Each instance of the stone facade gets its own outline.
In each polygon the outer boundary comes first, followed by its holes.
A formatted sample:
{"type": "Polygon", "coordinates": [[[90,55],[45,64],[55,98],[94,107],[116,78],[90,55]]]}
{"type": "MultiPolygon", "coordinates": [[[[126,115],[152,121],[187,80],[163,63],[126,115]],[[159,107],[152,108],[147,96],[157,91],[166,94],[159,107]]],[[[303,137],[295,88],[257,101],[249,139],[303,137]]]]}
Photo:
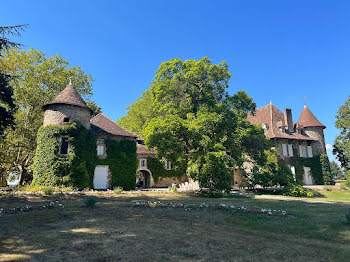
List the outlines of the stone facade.
{"type": "Polygon", "coordinates": [[[318,140],[314,142],[313,141],[312,146],[315,153],[316,154],[322,154],[326,153],[325,141],[323,129],[322,127],[306,127],[305,126],[304,131],[307,135],[316,139],[318,140]]]}
{"type": "Polygon", "coordinates": [[[44,121],[43,125],[45,126],[50,125],[57,125],[61,126],[65,124],[65,119],[68,119],[68,123],[75,122],[75,121],[81,123],[86,129],[90,129],[90,121],[91,117],[90,110],[87,108],[83,108],[78,106],[63,104],[54,104],[47,106],[47,108],[45,111],[44,117],[44,121]]]}

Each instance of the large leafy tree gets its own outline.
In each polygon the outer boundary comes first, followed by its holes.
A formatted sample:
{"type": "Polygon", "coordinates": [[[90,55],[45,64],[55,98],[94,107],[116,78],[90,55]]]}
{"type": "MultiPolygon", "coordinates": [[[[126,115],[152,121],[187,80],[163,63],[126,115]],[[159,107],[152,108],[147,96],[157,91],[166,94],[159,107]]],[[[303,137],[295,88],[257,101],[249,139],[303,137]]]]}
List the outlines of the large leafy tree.
{"type": "Polygon", "coordinates": [[[50,101],[67,85],[69,77],[78,90],[86,99],[90,96],[92,91],[91,84],[92,79],[90,75],[86,75],[80,67],[70,67],[68,62],[58,55],[47,57],[43,52],[32,49],[25,51],[17,49],[12,49],[4,54],[0,61],[0,70],[11,76],[10,83],[14,91],[14,101],[18,105],[18,109],[14,116],[15,129],[5,129],[5,137],[0,144],[1,169],[6,173],[14,171],[18,171],[21,184],[30,178],[30,170],[36,146],[36,135],[39,128],[42,125],[43,117],[42,105],[50,101]]]}
{"type": "Polygon", "coordinates": [[[334,153],[341,164],[345,171],[350,171],[350,95],[344,105],[341,106],[338,111],[336,118],[337,119],[335,123],[336,128],[340,129],[340,135],[336,138],[334,146],[333,153],[334,153]]]}
{"type": "Polygon", "coordinates": [[[149,89],[135,104],[131,106],[128,114],[121,122],[134,122],[137,129],[144,137],[147,146],[155,148],[158,156],[166,158],[173,162],[187,164],[187,174],[194,179],[198,180],[202,187],[207,187],[213,190],[229,190],[232,177],[231,168],[242,165],[245,160],[262,163],[265,158],[264,150],[268,147],[268,141],[265,137],[262,128],[250,124],[246,119],[248,112],[254,111],[256,105],[243,90],[233,95],[229,95],[227,91],[230,74],[226,63],[212,64],[211,60],[205,57],[197,61],[174,59],[161,64],[149,89]],[[148,108],[139,114],[143,116],[146,111],[149,118],[142,122],[132,119],[137,119],[139,110],[133,110],[140,106],[148,108]],[[145,97],[149,100],[145,104],[145,97]]]}

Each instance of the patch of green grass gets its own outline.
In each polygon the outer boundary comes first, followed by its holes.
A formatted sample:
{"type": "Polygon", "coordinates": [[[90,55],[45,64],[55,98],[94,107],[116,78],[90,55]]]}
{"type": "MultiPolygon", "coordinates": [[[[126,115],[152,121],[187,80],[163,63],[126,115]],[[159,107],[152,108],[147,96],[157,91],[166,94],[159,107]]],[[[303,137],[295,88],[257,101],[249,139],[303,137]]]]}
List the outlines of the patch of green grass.
{"type": "Polygon", "coordinates": [[[117,196],[106,192],[98,194],[99,208],[85,209],[80,206],[86,195],[62,195],[51,197],[6,195],[0,197],[0,208],[29,204],[33,206],[40,205],[49,198],[57,199],[64,204],[65,209],[54,209],[0,217],[0,256],[3,260],[60,261],[65,260],[84,261],[88,260],[121,261],[263,261],[347,261],[350,256],[350,228],[346,222],[344,205],[335,204],[307,203],[303,202],[242,197],[211,198],[177,193],[143,192],[126,192],[117,196]],[[232,205],[285,210],[295,218],[279,217],[271,217],[262,215],[224,212],[216,209],[196,209],[190,210],[170,208],[131,208],[135,201],[159,201],[163,202],[182,203],[222,203],[232,205]]]}

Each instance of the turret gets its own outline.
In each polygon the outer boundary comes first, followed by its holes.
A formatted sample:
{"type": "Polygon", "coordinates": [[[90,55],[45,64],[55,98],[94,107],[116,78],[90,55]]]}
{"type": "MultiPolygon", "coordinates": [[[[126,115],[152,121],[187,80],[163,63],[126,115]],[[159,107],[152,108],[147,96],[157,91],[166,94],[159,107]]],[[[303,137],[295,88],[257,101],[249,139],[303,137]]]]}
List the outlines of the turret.
{"type": "Polygon", "coordinates": [[[45,112],[44,117],[44,126],[49,125],[59,125],[61,126],[75,121],[81,123],[85,128],[90,129],[91,109],[87,106],[85,102],[75,88],[71,83],[65,87],[66,88],[57,95],[51,102],[46,104],[42,107],[45,112]]]}
{"type": "Polygon", "coordinates": [[[307,135],[316,139],[318,140],[312,144],[313,150],[316,154],[321,154],[326,153],[324,131],[323,131],[326,127],[319,121],[305,104],[298,121],[297,124],[302,127],[304,131],[307,135]]]}

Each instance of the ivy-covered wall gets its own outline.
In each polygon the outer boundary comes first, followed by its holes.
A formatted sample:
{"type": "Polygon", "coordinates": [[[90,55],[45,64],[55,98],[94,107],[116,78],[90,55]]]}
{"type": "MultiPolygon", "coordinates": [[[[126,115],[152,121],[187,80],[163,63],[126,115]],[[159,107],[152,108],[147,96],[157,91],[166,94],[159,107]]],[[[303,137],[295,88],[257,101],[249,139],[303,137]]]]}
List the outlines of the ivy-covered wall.
{"type": "Polygon", "coordinates": [[[318,155],[311,158],[306,158],[292,157],[287,160],[290,165],[295,167],[296,182],[302,185],[303,183],[303,178],[304,172],[303,167],[310,167],[311,169],[311,173],[315,181],[315,184],[320,185],[324,184],[323,178],[322,167],[320,161],[320,155],[318,155]]]}
{"type": "Polygon", "coordinates": [[[164,161],[162,161],[157,158],[152,157],[148,157],[147,160],[147,165],[148,169],[152,172],[152,176],[155,182],[157,182],[160,177],[177,177],[179,178],[183,176],[186,172],[186,168],[182,165],[172,163],[172,170],[166,170],[165,167],[164,161]]]}
{"type": "Polygon", "coordinates": [[[137,163],[136,148],[136,143],[133,141],[122,141],[106,140],[107,154],[107,159],[98,159],[96,152],[96,138],[92,131],[85,129],[80,123],[73,123],[68,125],[62,126],[50,125],[41,127],[38,132],[37,139],[37,147],[34,159],[33,170],[33,185],[42,185],[49,186],[64,185],[76,187],[80,189],[87,188],[93,188],[94,168],[98,165],[108,165],[112,174],[112,187],[116,186],[120,186],[126,189],[131,189],[135,188],[137,163]],[[68,156],[60,156],[59,151],[60,145],[59,138],[64,136],[68,137],[69,144],[68,151],[68,156]]]}

